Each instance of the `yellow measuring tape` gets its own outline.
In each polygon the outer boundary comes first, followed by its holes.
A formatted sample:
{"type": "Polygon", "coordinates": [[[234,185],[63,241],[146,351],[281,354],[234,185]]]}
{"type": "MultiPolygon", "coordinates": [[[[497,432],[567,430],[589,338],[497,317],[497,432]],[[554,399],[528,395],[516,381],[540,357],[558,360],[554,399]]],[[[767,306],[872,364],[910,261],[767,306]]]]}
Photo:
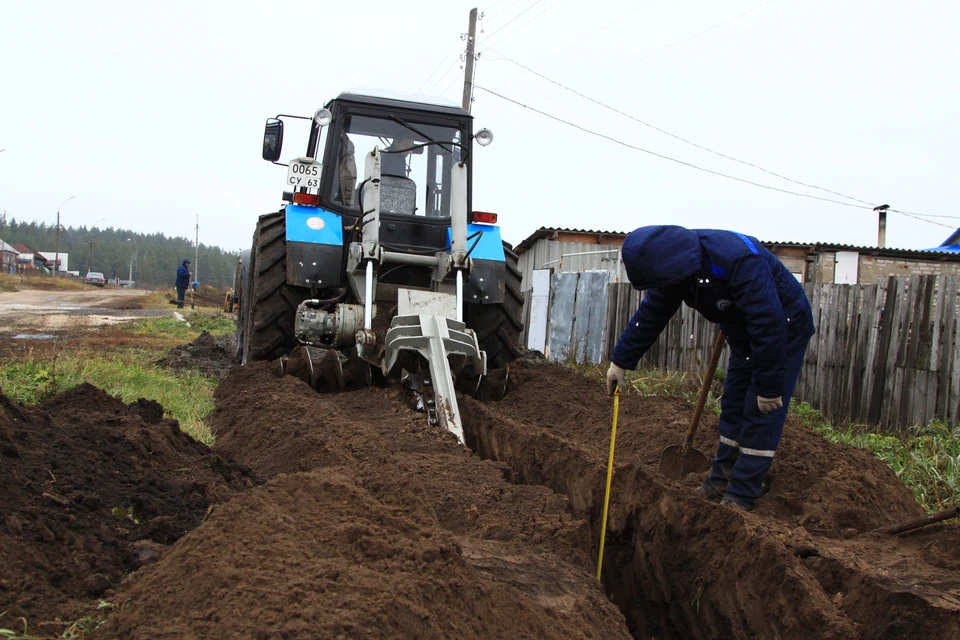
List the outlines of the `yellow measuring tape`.
{"type": "Polygon", "coordinates": [[[606,485],[603,510],[601,534],[599,548],[599,553],[596,576],[597,580],[600,582],[608,516],[609,501],[613,469],[616,434],[619,406],[620,391],[618,386],[614,392],[614,404],[611,436],[606,481],[606,485]]]}

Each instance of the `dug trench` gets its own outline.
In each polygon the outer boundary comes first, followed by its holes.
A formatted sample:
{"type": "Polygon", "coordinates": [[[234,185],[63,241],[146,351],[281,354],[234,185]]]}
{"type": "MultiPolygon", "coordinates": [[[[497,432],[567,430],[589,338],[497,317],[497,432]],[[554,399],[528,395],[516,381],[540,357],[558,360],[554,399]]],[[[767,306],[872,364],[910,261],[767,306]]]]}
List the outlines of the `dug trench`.
{"type": "MultiPolygon", "coordinates": [[[[656,473],[663,447],[682,442],[693,408],[679,399],[627,396],[621,399],[603,581],[610,598],[620,607],[635,638],[960,638],[960,526],[945,524],[894,537],[880,530],[922,514],[914,498],[889,467],[867,452],[827,442],[790,417],[770,477],[770,489],[750,514],[709,502],[693,492],[703,477],[673,483],[656,473]]],[[[464,397],[460,403],[468,445],[482,457],[507,464],[516,482],[545,486],[568,498],[573,515],[589,522],[594,549],[599,538],[613,404],[599,385],[559,365],[517,363],[499,374],[492,396],[503,396],[499,402],[480,402],[464,397]]],[[[694,447],[709,453],[717,449],[717,417],[710,415],[701,426],[694,447]]]]}
{"type": "Polygon", "coordinates": [[[428,425],[423,415],[409,409],[401,388],[372,388],[336,395],[320,395],[294,377],[277,378],[275,364],[257,363],[234,369],[216,391],[216,409],[207,421],[217,436],[216,453],[249,467],[267,482],[214,505],[202,524],[164,552],[159,561],[136,571],[110,597],[118,609],[94,638],[630,638],[624,618],[591,575],[592,549],[587,522],[572,515],[567,500],[544,486],[509,483],[507,466],[472,455],[449,433],[428,425]]]}
{"type": "MultiPolygon", "coordinates": [[[[337,395],[318,395],[297,379],[275,377],[276,366],[263,362],[234,369],[216,391],[216,410],[207,420],[219,439],[212,450],[188,439],[154,402],[126,405],[87,385],[62,394],[38,408],[23,408],[0,397],[2,519],[0,523],[0,612],[7,627],[19,619],[52,635],[105,599],[114,611],[93,638],[490,638],[811,638],[956,638],[960,627],[960,532],[955,525],[939,525],[897,537],[872,532],[921,513],[892,470],[864,452],[829,444],[794,422],[788,423],[768,494],[753,513],[731,512],[694,496],[695,478],[676,484],[656,475],[659,452],[680,439],[692,409],[679,399],[624,397],[622,403],[603,586],[594,577],[612,405],[598,384],[569,370],[542,363],[519,362],[488,377],[477,400],[460,397],[471,452],[409,408],[400,388],[373,388],[337,395]]],[[[697,446],[706,452],[716,445],[716,418],[702,426],[697,446]]]]}

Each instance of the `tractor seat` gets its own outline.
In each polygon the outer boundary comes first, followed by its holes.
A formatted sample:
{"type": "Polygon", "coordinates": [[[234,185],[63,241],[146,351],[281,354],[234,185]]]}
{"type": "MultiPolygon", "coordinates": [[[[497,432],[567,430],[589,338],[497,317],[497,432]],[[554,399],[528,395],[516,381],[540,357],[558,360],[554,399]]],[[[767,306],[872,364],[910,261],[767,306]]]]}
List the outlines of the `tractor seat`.
{"type": "Polygon", "coordinates": [[[391,175],[382,175],[380,186],[380,212],[416,215],[416,182],[410,178],[391,175]]]}

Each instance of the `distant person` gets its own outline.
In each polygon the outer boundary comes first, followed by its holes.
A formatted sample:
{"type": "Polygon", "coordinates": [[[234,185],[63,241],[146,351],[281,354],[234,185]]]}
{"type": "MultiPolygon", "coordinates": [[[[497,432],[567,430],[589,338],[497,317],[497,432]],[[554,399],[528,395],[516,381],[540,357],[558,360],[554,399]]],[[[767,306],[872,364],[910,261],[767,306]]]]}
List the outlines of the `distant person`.
{"type": "Polygon", "coordinates": [[[622,246],[622,259],[632,287],[648,292],[615,346],[607,376],[607,393],[613,393],[614,384],[624,385],[625,369],[634,369],[683,302],[723,329],[731,349],[721,404],[720,441],[711,472],[697,491],[704,497],[749,511],[761,495],[781,435],[789,403],[795,387],[809,340],[815,332],[811,309],[802,287],[776,257],[751,236],[724,230],[692,230],[677,226],[646,226],[629,233],[622,246]]]}
{"type": "Polygon", "coordinates": [[[177,270],[176,282],[177,298],[177,308],[183,308],[185,293],[191,281],[189,267],[191,263],[190,259],[185,259],[177,270]]]}

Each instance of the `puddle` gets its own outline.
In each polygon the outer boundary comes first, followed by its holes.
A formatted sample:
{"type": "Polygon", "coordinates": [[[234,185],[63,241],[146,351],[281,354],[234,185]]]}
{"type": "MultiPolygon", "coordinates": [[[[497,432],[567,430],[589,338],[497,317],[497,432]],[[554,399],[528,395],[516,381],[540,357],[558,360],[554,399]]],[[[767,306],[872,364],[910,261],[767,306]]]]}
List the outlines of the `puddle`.
{"type": "Polygon", "coordinates": [[[13,339],[18,340],[47,340],[54,339],[58,336],[51,334],[33,334],[21,333],[13,336],[13,339]]]}

